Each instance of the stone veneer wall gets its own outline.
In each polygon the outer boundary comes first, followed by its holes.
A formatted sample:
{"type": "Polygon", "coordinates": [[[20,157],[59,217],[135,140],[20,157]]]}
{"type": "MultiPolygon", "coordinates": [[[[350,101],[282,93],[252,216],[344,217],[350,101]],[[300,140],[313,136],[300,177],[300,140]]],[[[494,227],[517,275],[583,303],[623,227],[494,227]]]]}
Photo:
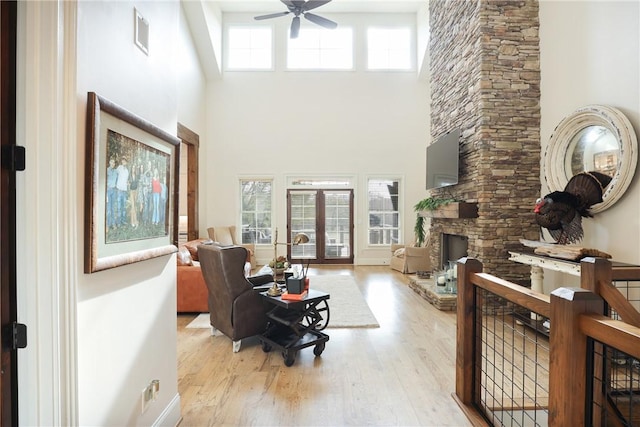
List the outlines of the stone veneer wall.
{"type": "MultiPolygon", "coordinates": [[[[431,191],[431,195],[437,197],[452,196],[465,202],[478,202],[479,217],[474,219],[431,219],[429,228],[433,238],[444,233],[468,236],[468,255],[483,262],[485,271],[509,280],[520,281],[528,278],[529,268],[508,260],[509,247],[518,247],[520,238],[538,240],[539,228],[535,223],[532,210],[540,191],[540,112],[539,25],[537,0],[481,0],[469,1],[431,0],[429,8],[430,18],[431,131],[433,139],[457,127],[462,128],[459,185],[431,191]]],[[[434,238],[431,254],[433,260],[439,260],[441,240],[434,238]]]]}

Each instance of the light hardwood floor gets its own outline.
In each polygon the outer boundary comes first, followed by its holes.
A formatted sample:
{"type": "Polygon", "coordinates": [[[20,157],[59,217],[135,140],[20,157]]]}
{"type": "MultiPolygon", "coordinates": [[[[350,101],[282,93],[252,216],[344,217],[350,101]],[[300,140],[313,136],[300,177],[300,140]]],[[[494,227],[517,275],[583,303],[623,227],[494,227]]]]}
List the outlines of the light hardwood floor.
{"type": "Polygon", "coordinates": [[[286,367],[279,352],[264,353],[257,339],[244,340],[239,353],[232,353],[232,342],[224,336],[211,336],[209,329],[188,329],[184,328],[196,315],[178,315],[178,370],[183,420],[179,426],[376,426],[471,426],[451,395],[455,389],[455,312],[443,312],[436,309],[406,286],[410,276],[398,273],[385,266],[328,266],[309,269],[309,276],[320,274],[346,274],[354,277],[380,325],[374,329],[324,329],[331,336],[322,355],[315,358],[312,347],[300,350],[293,366],[286,367]]]}

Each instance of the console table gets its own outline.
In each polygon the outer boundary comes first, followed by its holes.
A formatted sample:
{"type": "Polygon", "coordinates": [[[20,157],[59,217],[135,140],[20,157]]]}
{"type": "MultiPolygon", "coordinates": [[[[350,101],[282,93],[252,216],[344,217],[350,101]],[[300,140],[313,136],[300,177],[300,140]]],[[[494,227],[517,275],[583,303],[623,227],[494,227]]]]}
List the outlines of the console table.
{"type": "MultiPolygon", "coordinates": [[[[531,266],[531,290],[541,293],[543,293],[543,280],[544,276],[543,269],[562,272],[575,276],[580,276],[581,272],[580,261],[570,261],[526,252],[509,252],[510,256],[509,260],[524,264],[531,266]]],[[[613,280],[638,280],[636,273],[638,266],[621,262],[611,261],[613,280]]]]}
{"type": "Polygon", "coordinates": [[[530,253],[520,252],[509,252],[510,256],[509,260],[528,265],[531,267],[530,278],[531,276],[531,290],[536,292],[543,293],[543,279],[544,277],[543,268],[561,272],[576,276],[580,276],[580,264],[577,262],[568,261],[530,253]]]}

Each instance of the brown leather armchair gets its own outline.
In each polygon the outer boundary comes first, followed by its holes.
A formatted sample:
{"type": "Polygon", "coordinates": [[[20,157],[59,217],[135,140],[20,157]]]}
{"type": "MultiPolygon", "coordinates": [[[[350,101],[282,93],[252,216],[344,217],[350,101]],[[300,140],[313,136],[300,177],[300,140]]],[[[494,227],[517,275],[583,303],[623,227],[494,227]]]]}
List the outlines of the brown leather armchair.
{"type": "Polygon", "coordinates": [[[244,272],[244,265],[247,258],[247,250],[240,246],[221,246],[214,244],[198,246],[198,257],[200,261],[201,268],[208,291],[208,301],[211,327],[220,331],[233,341],[233,351],[238,353],[242,339],[261,334],[266,329],[267,321],[265,300],[259,295],[259,291],[267,290],[273,283],[273,277],[269,275],[264,275],[245,277],[244,272]]]}

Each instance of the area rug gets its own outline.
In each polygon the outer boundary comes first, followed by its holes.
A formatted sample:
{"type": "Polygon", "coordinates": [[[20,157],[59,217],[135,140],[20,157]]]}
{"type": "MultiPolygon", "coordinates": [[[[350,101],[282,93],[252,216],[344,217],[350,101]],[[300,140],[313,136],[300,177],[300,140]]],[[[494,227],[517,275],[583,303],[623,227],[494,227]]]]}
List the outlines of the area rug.
{"type": "MultiPolygon", "coordinates": [[[[321,275],[317,276],[310,276],[310,288],[330,293],[330,298],[328,301],[330,314],[329,323],[326,328],[376,328],[380,326],[377,320],[367,304],[355,281],[351,276],[341,275],[321,275]]],[[[209,313],[202,313],[186,326],[189,328],[209,328],[209,313]]]]}

